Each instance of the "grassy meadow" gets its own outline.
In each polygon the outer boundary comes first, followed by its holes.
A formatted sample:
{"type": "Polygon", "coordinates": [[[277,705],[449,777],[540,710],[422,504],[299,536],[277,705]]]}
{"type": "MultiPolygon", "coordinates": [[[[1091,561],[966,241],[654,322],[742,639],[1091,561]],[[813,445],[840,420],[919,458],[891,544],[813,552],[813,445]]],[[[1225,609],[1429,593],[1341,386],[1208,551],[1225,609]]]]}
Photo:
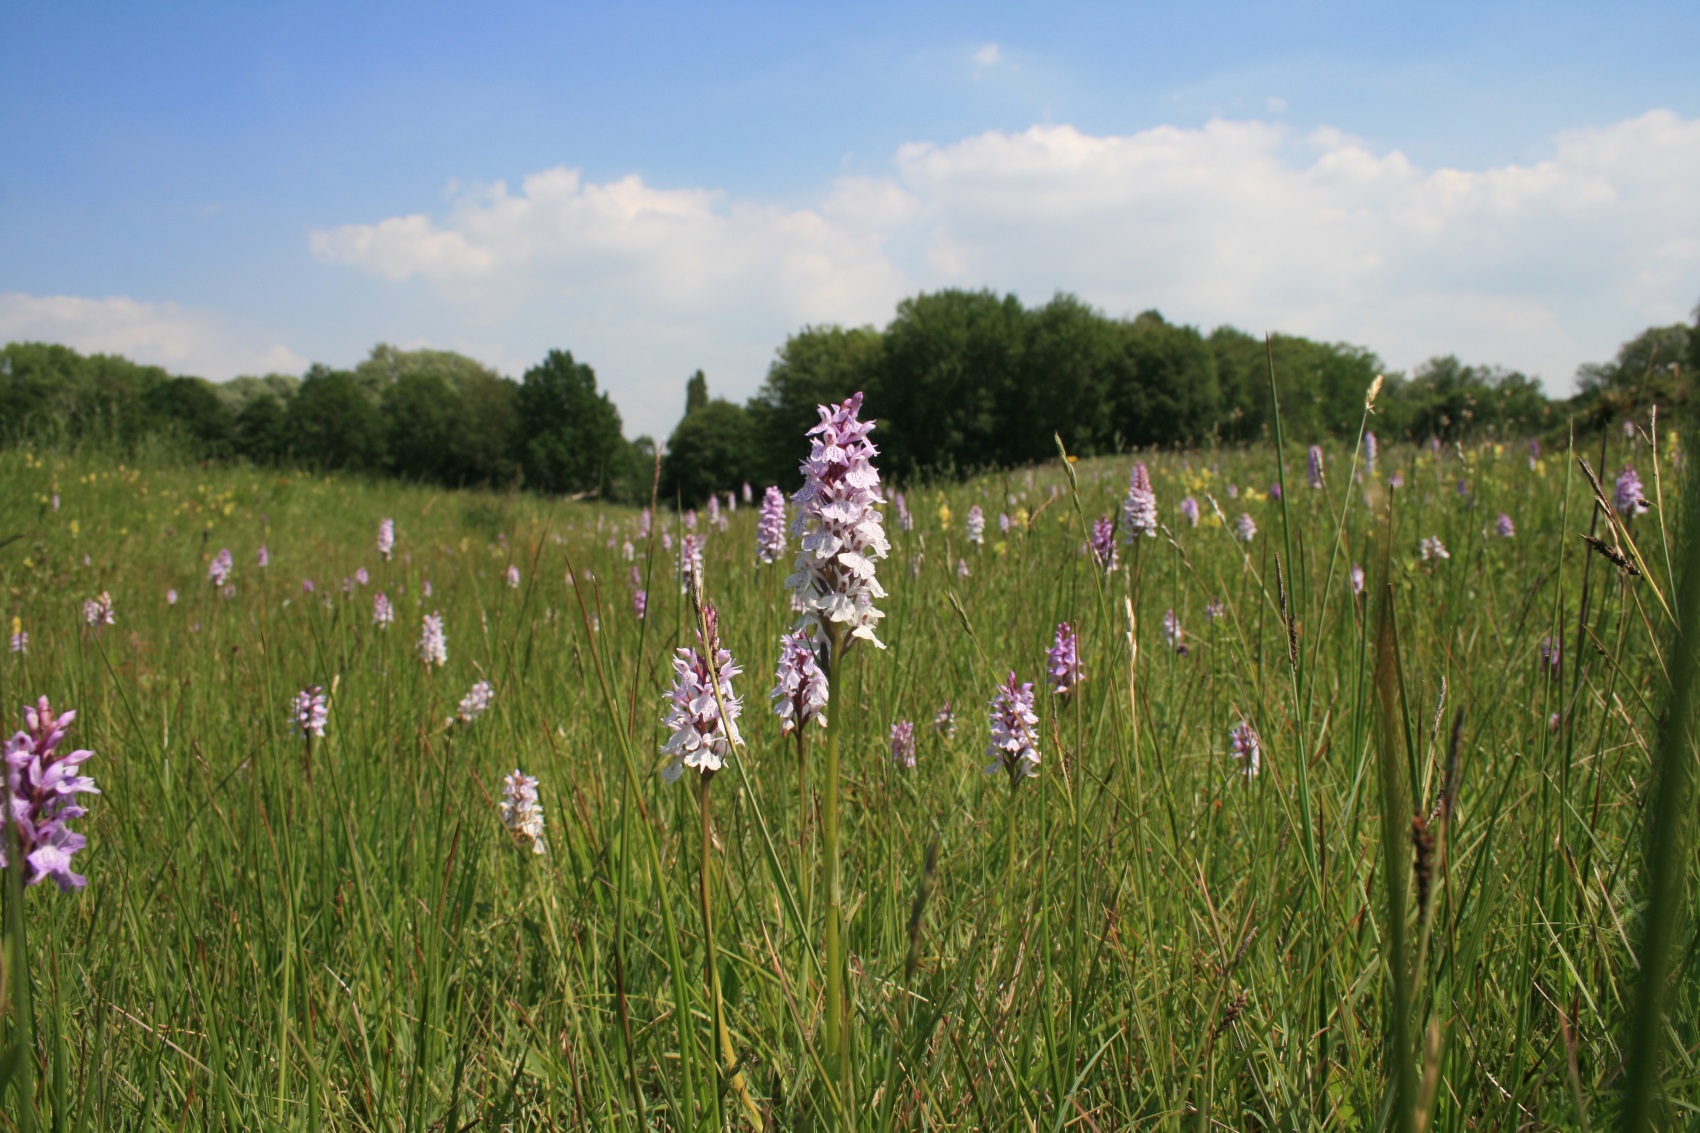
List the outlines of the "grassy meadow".
{"type": "MultiPolygon", "coordinates": [[[[1579,464],[1554,444],[1532,459],[1525,439],[1439,449],[1384,446],[1373,475],[1351,449],[1329,448],[1322,487],[1308,485],[1304,450],[1262,448],[1146,454],[1164,533],[1123,545],[1113,574],[1084,551],[1095,519],[1118,514],[1134,458],[1095,459],[906,490],[911,530],[888,504],[881,651],[859,643],[837,662],[826,730],[783,738],[769,704],[791,565],[755,562],[756,507],[741,500],[721,531],[701,511],[706,591],[738,665],[744,747],[711,782],[713,957],[705,957],[699,783],[659,776],[672,655],[697,624],[677,571],[683,516],[661,509],[647,538],[629,509],[288,473],[0,451],[0,562],[0,587],[29,644],[0,656],[6,735],[38,695],[78,714],[68,743],[94,751],[80,892],[41,884],[8,901],[7,1036],[12,1048],[3,1129],[453,1130],[752,1128],[907,1130],[1487,1130],[1610,1128],[1625,1094],[1625,1045],[1636,1016],[1649,799],[1680,583],[1674,438],[1590,441],[1606,493],[1625,462],[1637,466],[1654,509],[1629,523],[1645,576],[1633,579],[1576,536],[1615,540],[1579,464]],[[828,1043],[821,803],[828,732],[839,737],[845,1049],[828,1043]],[[1011,671],[1038,688],[1040,774],[1017,784],[987,772],[988,700],[1011,671]],[[517,768],[539,779],[546,853],[503,827],[503,779],[517,768]],[[1085,682],[1067,699],[1048,693],[1045,653],[1062,621],[1077,628],[1085,682]],[[291,701],[313,685],[328,695],[324,738],[292,732],[291,701]],[[443,618],[447,664],[419,660],[422,617],[443,618]],[[916,766],[893,762],[890,727],[914,722],[916,766]],[[477,680],[494,690],[481,718],[450,723],[477,680]],[[109,592],[115,624],[90,628],[83,603],[109,592]],[[1240,724],[1258,737],[1258,775],[1232,749],[1240,724]],[[736,1076],[725,1065],[709,968],[716,974],[736,1076]],[[235,565],[225,588],[208,581],[209,563],[227,547],[235,565]],[[964,520],[977,503],[987,518],[984,545],[969,543],[964,520]],[[393,558],[375,548],[383,518],[395,520],[393,558]],[[396,620],[373,624],[380,591],[396,620]],[[634,565],[648,613],[633,613],[634,565]]],[[[1691,917],[1682,914],[1665,1002],[1664,1128],[1700,1122],[1700,994],[1691,917]]]]}

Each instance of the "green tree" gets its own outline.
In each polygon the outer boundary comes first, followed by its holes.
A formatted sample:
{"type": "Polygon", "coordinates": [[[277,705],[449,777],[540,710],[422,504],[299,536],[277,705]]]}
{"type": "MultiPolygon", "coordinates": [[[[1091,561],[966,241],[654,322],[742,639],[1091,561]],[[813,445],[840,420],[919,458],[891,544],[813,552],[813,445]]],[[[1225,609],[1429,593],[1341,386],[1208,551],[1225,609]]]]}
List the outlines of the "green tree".
{"type": "MultiPolygon", "coordinates": [[[[449,439],[447,470],[442,482],[455,486],[472,485],[500,485],[513,482],[521,467],[515,457],[520,431],[520,386],[485,369],[465,378],[456,398],[456,422],[449,439]]],[[[612,426],[615,440],[619,438],[619,419],[615,413],[612,426]]]]}
{"type": "Polygon", "coordinates": [[[431,349],[404,350],[386,343],[379,343],[373,347],[367,358],[357,365],[353,372],[357,382],[374,404],[380,403],[389,387],[407,376],[430,375],[444,380],[452,389],[460,390],[468,381],[494,372],[476,360],[456,352],[431,349]]]}
{"type": "Polygon", "coordinates": [[[316,364],[309,369],[287,407],[285,425],[288,455],[295,460],[317,468],[363,470],[378,468],[382,463],[382,423],[379,413],[352,374],[316,364]]]}
{"type": "Polygon", "coordinates": [[[178,377],[151,384],[145,391],[143,401],[150,418],[149,431],[172,432],[188,445],[192,454],[198,459],[218,459],[233,455],[234,417],[211,384],[199,378],[178,377]]]}
{"type": "Polygon", "coordinates": [[[1114,338],[1119,356],[1110,388],[1106,391],[1110,426],[1123,445],[1164,445],[1208,439],[1223,413],[1215,356],[1203,336],[1195,328],[1170,324],[1154,309],[1114,326],[1114,338]]]}
{"type": "Polygon", "coordinates": [[[300,385],[300,379],[294,376],[276,373],[269,373],[262,377],[243,375],[213,386],[221,401],[233,416],[240,414],[253,398],[263,395],[269,395],[281,406],[286,403],[300,385]]]}
{"type": "Polygon", "coordinates": [[[414,481],[443,483],[452,482],[451,452],[458,423],[459,398],[456,390],[440,375],[426,372],[407,374],[390,383],[383,392],[382,413],[385,427],[389,468],[395,475],[414,481]]]}
{"type": "Polygon", "coordinates": [[[1206,339],[1215,357],[1223,439],[1251,441],[1269,434],[1273,404],[1269,388],[1269,366],[1273,359],[1284,433],[1290,439],[1304,441],[1320,439],[1326,435],[1355,436],[1361,418],[1364,395],[1383,365],[1374,353],[1358,346],[1320,343],[1300,336],[1272,334],[1267,341],[1231,327],[1219,327],[1206,339]]]}
{"type": "Polygon", "coordinates": [[[1479,430],[1498,431],[1539,428],[1545,404],[1537,382],[1520,373],[1496,367],[1465,365],[1454,354],[1429,359],[1386,400],[1386,418],[1405,434],[1417,439],[1433,436],[1450,439],[1479,430]]]}
{"type": "Polygon", "coordinates": [[[60,441],[66,439],[70,403],[82,379],[85,361],[76,351],[62,345],[26,342],[7,344],[0,353],[0,439],[8,443],[60,441]]]}
{"type": "Polygon", "coordinates": [[[763,384],[747,405],[753,437],[753,466],[748,473],[750,480],[793,487],[799,482],[799,464],[810,451],[805,432],[819,422],[817,406],[842,401],[860,390],[866,391],[878,376],[883,346],[881,332],[871,327],[809,326],[789,337],[772,363],[763,384]]]}
{"type": "Polygon", "coordinates": [[[269,465],[280,463],[286,459],[289,453],[287,413],[281,400],[268,390],[263,390],[247,400],[236,416],[234,424],[234,449],[236,454],[256,464],[269,465]]]}
{"type": "Polygon", "coordinates": [[[635,505],[649,505],[653,494],[659,492],[655,468],[656,442],[647,435],[640,435],[629,442],[623,444],[613,465],[614,471],[608,487],[608,498],[616,502],[635,505]]]}
{"type": "Polygon", "coordinates": [[[666,498],[679,500],[685,507],[702,504],[711,492],[732,490],[749,478],[756,458],[755,438],[750,417],[743,407],[717,397],[682,419],[668,441],[663,463],[662,490],[666,498]]]}
{"type": "Polygon", "coordinates": [[[570,352],[552,350],[540,364],[527,370],[517,395],[519,454],[527,485],[537,490],[554,493],[598,493],[605,488],[623,445],[619,413],[606,394],[598,394],[593,369],[575,361],[570,352]]]}
{"type": "Polygon", "coordinates": [[[1109,394],[1121,374],[1117,324],[1073,295],[1061,293],[1027,315],[1020,364],[1021,376],[1007,395],[998,445],[1004,462],[1045,460],[1056,456],[1055,436],[1060,435],[1071,453],[1092,454],[1110,450],[1113,440],[1109,394]]]}
{"type": "Polygon", "coordinates": [[[904,300],[886,331],[879,379],[868,395],[868,415],[880,420],[886,465],[898,479],[926,470],[963,471],[1006,462],[1013,457],[1002,449],[1010,443],[1003,407],[1019,403],[1026,314],[1015,295],[1000,297],[989,291],[945,290],[904,300]]]}
{"type": "Polygon", "coordinates": [[[364,388],[380,388],[390,467],[398,476],[452,487],[510,482],[520,467],[514,455],[520,445],[518,386],[472,359],[453,352],[429,350],[403,351],[381,343],[356,370],[364,388]]]}
{"type": "Polygon", "coordinates": [[[699,369],[687,380],[685,414],[686,416],[706,406],[709,400],[708,386],[703,371],[699,369]]]}
{"type": "Polygon", "coordinates": [[[1689,356],[1694,329],[1684,323],[1661,327],[1651,327],[1622,345],[1611,362],[1586,364],[1578,369],[1578,394],[1574,401],[1585,423],[1598,428],[1627,415],[1642,416],[1652,404],[1671,411],[1687,408],[1690,402],[1695,371],[1684,364],[1689,356]]]}

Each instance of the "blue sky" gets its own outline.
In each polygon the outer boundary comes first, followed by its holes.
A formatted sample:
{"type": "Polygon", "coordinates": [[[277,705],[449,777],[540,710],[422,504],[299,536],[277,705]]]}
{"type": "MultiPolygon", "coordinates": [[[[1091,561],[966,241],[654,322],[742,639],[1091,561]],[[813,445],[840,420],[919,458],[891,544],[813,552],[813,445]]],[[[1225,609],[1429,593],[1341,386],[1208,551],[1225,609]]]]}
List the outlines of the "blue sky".
{"type": "Polygon", "coordinates": [[[1564,392],[1578,362],[1602,358],[1641,327],[1684,317],[1700,296],[1700,5],[1427,4],[959,6],[703,6],[157,5],[129,8],[9,3],[0,12],[9,65],[0,72],[0,338],[40,338],[122,353],[210,377],[358,360],[378,340],[465,350],[514,376],[554,346],[594,365],[634,432],[671,429],[689,370],[705,367],[715,392],[746,397],[787,333],[806,322],[884,323],[901,296],[939,286],[991,287],[1036,303],[1066,289],[1118,315],[1155,306],[1177,321],[1284,330],[1365,344],[1404,370],[1441,351],[1524,369],[1564,392]]]}

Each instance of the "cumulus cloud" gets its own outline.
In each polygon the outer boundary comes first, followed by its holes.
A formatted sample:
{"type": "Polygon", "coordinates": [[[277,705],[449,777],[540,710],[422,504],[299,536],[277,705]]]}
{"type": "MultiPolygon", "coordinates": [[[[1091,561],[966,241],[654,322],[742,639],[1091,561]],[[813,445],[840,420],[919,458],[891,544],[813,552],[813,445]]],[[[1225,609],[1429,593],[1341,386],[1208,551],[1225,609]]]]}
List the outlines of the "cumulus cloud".
{"type": "Polygon", "coordinates": [[[1620,341],[1649,323],[1682,319],[1700,291],[1700,123],[1658,110],[1615,125],[1561,133],[1543,161],[1477,170],[1419,168],[1398,150],[1377,151],[1359,140],[1325,128],[1300,138],[1281,125],[1257,121],[1214,121],[1195,129],[1162,127],[1122,136],[1092,136],[1065,125],[988,133],[947,145],[905,145],[897,156],[898,180],[922,205],[928,283],[975,286],[984,282],[1034,298],[1065,288],[1120,314],[1154,306],[1185,320],[1284,330],[1371,345],[1396,365],[1409,366],[1439,352],[1521,367],[1563,391],[1580,361],[1609,356],[1620,341]]]}
{"type": "Polygon", "coordinates": [[[266,343],[217,314],[169,303],[140,302],[126,297],[37,296],[15,292],[0,294],[0,342],[40,341],[64,344],[85,353],[112,353],[178,373],[220,380],[246,373],[300,372],[308,361],[280,343],[266,343]]]}
{"type": "Polygon", "coordinates": [[[988,42],[977,49],[973,54],[973,61],[982,68],[989,68],[998,64],[1003,58],[1002,50],[996,42],[988,42]]]}
{"type": "Polygon", "coordinates": [[[654,313],[690,317],[757,303],[793,321],[878,317],[905,280],[882,250],[885,230],[908,212],[904,192],[889,182],[848,179],[838,183],[817,209],[785,209],[750,201],[727,201],[715,190],[654,188],[635,175],[606,183],[586,182],[577,169],[558,167],[526,177],[516,194],[501,182],[464,194],[440,222],[418,214],[314,232],[310,248],[323,261],[358,266],[394,281],[419,276],[492,313],[544,289],[566,299],[625,297],[654,313]]]}
{"type": "Polygon", "coordinates": [[[1558,134],[1538,161],[1479,169],[1422,168],[1405,155],[1326,128],[1303,133],[1275,121],[1228,120],[1102,136],[1059,124],[900,147],[883,175],[839,178],[811,206],[783,207],[700,188],[654,187],[635,175],[599,184],[564,166],[526,177],[516,192],[500,182],[457,195],[442,216],[403,215],[312,233],[314,255],[392,281],[422,280],[484,339],[571,347],[594,364],[638,428],[666,431],[685,375],[703,365],[720,392],[748,394],[784,336],[806,322],[882,323],[902,295],[940,286],[994,287],[1040,303],[1057,290],[1071,291],[1117,315],[1154,307],[1183,322],[1287,331],[1372,346],[1394,367],[1409,368],[1437,352],[1524,369],[1564,392],[1578,363],[1603,358],[1646,324],[1684,319],[1700,289],[1700,124],[1660,109],[1623,122],[1558,134]]]}

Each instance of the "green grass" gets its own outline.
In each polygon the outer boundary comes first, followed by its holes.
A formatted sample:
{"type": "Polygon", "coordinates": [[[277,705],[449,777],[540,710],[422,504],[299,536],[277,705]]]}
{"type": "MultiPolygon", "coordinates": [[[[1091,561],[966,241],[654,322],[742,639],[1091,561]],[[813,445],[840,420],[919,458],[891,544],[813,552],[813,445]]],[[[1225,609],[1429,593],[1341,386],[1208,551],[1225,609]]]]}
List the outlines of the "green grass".
{"type": "MultiPolygon", "coordinates": [[[[1576,537],[1609,534],[1581,472],[1561,453],[1530,470],[1522,443],[1437,453],[1383,450],[1408,486],[1390,495],[1350,484],[1351,452],[1330,453],[1328,487],[1311,491],[1290,451],[1284,504],[1266,497],[1278,473],[1272,448],[1147,456],[1170,537],[1142,540],[1107,578],[1081,552],[1090,521],[1117,508],[1131,460],[1090,461],[1049,467],[908,492],[915,530],[892,530],[882,651],[856,646],[838,665],[828,715],[839,745],[847,1070],[828,1065],[821,817],[801,848],[798,750],[766,708],[779,634],[791,621],[780,569],[754,565],[754,507],[708,538],[706,586],[738,662],[746,751],[712,782],[714,963],[737,1067],[777,1129],[830,1128],[847,1102],[862,1129],[1485,1129],[1609,1127],[1620,1110],[1646,884],[1642,853],[1679,585],[1672,464],[1661,454],[1660,510],[1632,523],[1648,577],[1632,581],[1576,537]],[[1040,686],[1042,773],[1018,788],[985,773],[986,703],[1010,669],[1040,686]],[[1412,877],[1412,818],[1438,807],[1458,711],[1456,808],[1433,818],[1432,899],[1422,908],[1412,877]],[[1059,620],[1078,626],[1087,681],[1060,705],[1043,691],[1044,653],[1059,620]],[[1228,753],[1229,729],[1243,718],[1261,735],[1262,775],[1248,781],[1228,753]],[[919,766],[894,768],[885,733],[901,717],[917,722],[919,766]],[[989,515],[987,546],[967,547],[962,518],[976,501],[989,515]],[[1166,644],[1160,623],[1171,608],[1185,628],[1185,656],[1166,644]],[[954,740],[929,727],[946,699],[958,713],[954,740]],[[1261,528],[1249,547],[1231,537],[1241,510],[1261,528]],[[1421,563],[1423,536],[1439,536],[1451,559],[1421,563]],[[1195,530],[1175,510],[1190,492],[1206,514],[1195,530]],[[1541,664],[1546,637],[1562,642],[1562,671],[1541,664]],[[1499,511],[1515,518],[1516,538],[1492,535],[1499,511]],[[1368,594],[1353,595],[1352,564],[1369,571],[1368,594]]],[[[32,1000],[33,1056],[15,1062],[0,1128],[107,1129],[698,1129],[749,1125],[722,1069],[703,951],[698,790],[657,775],[670,656],[694,625],[671,551],[634,539],[651,600],[646,623],[632,617],[622,551],[636,515],[610,508],[255,471],[125,467],[89,456],[1,454],[0,566],[7,608],[31,635],[27,653],[0,655],[7,731],[36,695],[80,712],[71,740],[97,751],[82,893],[29,889],[20,921],[32,1000]],[[539,858],[511,841],[497,816],[501,778],[516,767],[541,778],[549,853],[539,858]],[[330,689],[330,723],[307,780],[286,707],[308,685],[330,689]],[[444,613],[449,664],[429,672],[414,655],[422,613],[444,613]],[[493,709],[471,726],[447,726],[459,698],[481,677],[495,686],[493,709]],[[96,634],[82,625],[82,600],[110,590],[118,623],[96,634]],[[222,546],[236,555],[234,598],[206,582],[207,561],[222,546]],[[397,557],[382,563],[373,546],[380,517],[397,519],[397,557]],[[395,601],[396,625],[371,626],[373,591],[395,601]]],[[[1691,875],[1674,885],[1660,1128],[1697,1121],[1700,1018],[1691,875]]],[[[810,795],[821,790],[827,744],[808,737],[810,795]]],[[[1632,457],[1655,490],[1644,440],[1632,457]]]]}

